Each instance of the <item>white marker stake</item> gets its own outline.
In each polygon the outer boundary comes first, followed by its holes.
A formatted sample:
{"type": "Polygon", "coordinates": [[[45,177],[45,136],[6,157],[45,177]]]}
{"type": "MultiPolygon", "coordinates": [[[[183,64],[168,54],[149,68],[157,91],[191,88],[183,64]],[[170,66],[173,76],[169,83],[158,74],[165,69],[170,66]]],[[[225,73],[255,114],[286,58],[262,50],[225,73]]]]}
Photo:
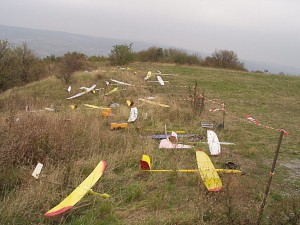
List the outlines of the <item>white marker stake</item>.
{"type": "Polygon", "coordinates": [[[37,180],[39,176],[43,166],[43,164],[39,163],[38,163],[32,174],[32,176],[36,178],[37,180]]]}

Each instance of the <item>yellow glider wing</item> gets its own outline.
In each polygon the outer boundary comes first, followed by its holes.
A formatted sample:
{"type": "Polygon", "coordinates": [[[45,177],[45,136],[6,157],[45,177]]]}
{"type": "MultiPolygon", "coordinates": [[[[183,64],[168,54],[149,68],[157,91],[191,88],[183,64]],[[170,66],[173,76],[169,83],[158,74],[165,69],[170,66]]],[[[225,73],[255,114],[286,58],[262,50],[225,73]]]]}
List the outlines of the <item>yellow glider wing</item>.
{"type": "Polygon", "coordinates": [[[98,181],[104,172],[106,167],[106,161],[100,161],[99,163],[93,171],[76,189],[60,203],[56,206],[43,215],[48,216],[54,216],[62,213],[72,208],[86,193],[90,191],[92,186],[98,181]]]}
{"type": "Polygon", "coordinates": [[[196,155],[198,168],[200,175],[208,191],[214,191],[212,192],[220,191],[222,188],[222,182],[216,170],[209,157],[205,152],[201,151],[197,150],[199,151],[196,151],[196,155]]]}
{"type": "Polygon", "coordinates": [[[118,91],[118,87],[117,87],[113,89],[112,90],[105,94],[105,96],[109,95],[117,91],[118,91]]]}
{"type": "Polygon", "coordinates": [[[97,106],[95,105],[85,104],[83,105],[90,108],[97,109],[108,110],[112,108],[107,107],[97,106]]]}

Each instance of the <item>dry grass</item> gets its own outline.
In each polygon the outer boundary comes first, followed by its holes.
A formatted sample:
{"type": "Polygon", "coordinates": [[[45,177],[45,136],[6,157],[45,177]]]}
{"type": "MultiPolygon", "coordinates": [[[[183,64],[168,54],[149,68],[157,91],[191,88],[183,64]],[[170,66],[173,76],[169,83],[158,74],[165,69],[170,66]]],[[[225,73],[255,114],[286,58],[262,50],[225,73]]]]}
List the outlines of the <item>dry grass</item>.
{"type": "MultiPolygon", "coordinates": [[[[219,193],[208,193],[198,174],[144,174],[139,171],[139,161],[143,153],[151,156],[154,168],[168,169],[193,169],[197,168],[194,151],[199,148],[209,150],[205,144],[195,143],[195,149],[191,150],[159,150],[157,141],[140,137],[144,135],[154,134],[153,130],[159,130],[163,133],[165,124],[171,129],[185,130],[205,136],[205,130],[200,127],[200,121],[222,121],[220,113],[210,114],[207,109],[219,106],[208,102],[201,116],[192,112],[190,102],[178,100],[188,97],[193,86],[197,80],[201,93],[205,88],[205,97],[212,99],[219,99],[226,104],[226,109],[236,116],[242,117],[247,114],[252,114],[263,123],[278,128],[284,126],[291,134],[284,139],[279,161],[288,163],[299,158],[299,128],[296,123],[299,113],[300,82],[298,77],[284,77],[191,67],[157,64],[134,64],[137,74],[130,71],[122,71],[109,67],[100,68],[96,71],[77,73],[72,80],[72,93],[67,93],[59,80],[52,78],[10,90],[0,95],[0,165],[1,191],[0,224],[246,224],[254,224],[277,142],[279,133],[242,122],[230,116],[226,116],[225,129],[217,131],[220,141],[236,142],[236,146],[222,146],[222,156],[211,159],[219,169],[224,162],[231,161],[241,165],[241,169],[246,171],[246,176],[221,175],[225,190],[219,193]],[[88,195],[81,200],[73,210],[55,218],[45,218],[43,214],[60,201],[90,173],[100,160],[106,160],[108,164],[104,175],[93,189],[101,193],[105,192],[111,195],[110,200],[88,195]],[[112,78],[136,85],[103,98],[103,92],[94,94],[90,93],[70,101],[65,98],[78,92],[80,86],[90,86],[95,83],[99,87],[104,87],[104,81],[112,78]],[[111,131],[107,124],[112,121],[126,121],[130,110],[126,105],[126,99],[134,100],[139,110],[139,119],[126,130],[111,131]],[[145,83],[143,79],[148,71],[157,69],[169,73],[175,73],[180,75],[162,78],[171,81],[161,88],[157,83],[145,83]],[[121,106],[113,110],[115,117],[102,118],[100,110],[86,108],[83,103],[105,106],[112,102],[118,102],[121,106]],[[156,96],[155,101],[170,105],[170,108],[161,108],[138,102],[138,97],[156,96]],[[30,176],[37,162],[41,162],[45,165],[38,181],[30,176]],[[56,112],[25,112],[26,104],[34,111],[50,106],[60,109],[56,112]],[[75,104],[79,107],[73,111],[69,104],[75,104]]],[[[274,224],[290,223],[296,225],[299,220],[299,178],[283,163],[274,179],[264,219],[265,224],[268,219],[274,224]],[[291,174],[289,178],[279,173],[291,174]]]]}

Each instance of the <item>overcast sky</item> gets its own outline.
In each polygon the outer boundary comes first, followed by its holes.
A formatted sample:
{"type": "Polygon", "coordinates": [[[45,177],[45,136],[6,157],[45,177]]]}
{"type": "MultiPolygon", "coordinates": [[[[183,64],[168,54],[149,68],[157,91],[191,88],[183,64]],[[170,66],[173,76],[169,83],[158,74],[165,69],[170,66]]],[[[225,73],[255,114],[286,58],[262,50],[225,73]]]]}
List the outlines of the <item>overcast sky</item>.
{"type": "Polygon", "coordinates": [[[0,0],[0,24],[4,25],[49,30],[62,31],[100,37],[107,37],[140,41],[155,43],[209,53],[210,54],[217,49],[224,49],[236,51],[240,59],[260,61],[296,67],[300,67],[300,0],[294,0],[0,0]]]}

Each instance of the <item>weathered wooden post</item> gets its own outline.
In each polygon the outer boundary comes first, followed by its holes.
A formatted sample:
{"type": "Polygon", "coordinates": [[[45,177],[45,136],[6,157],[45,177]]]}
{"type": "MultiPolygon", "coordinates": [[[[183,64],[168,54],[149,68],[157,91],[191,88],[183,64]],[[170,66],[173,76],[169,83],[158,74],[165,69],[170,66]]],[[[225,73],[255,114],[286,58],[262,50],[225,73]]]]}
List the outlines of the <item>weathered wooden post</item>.
{"type": "Polygon", "coordinates": [[[287,132],[283,129],[280,130],[280,135],[276,151],[275,152],[275,153],[272,166],[271,171],[269,175],[269,180],[265,191],[264,196],[262,203],[260,207],[259,214],[257,222],[257,225],[259,225],[261,220],[261,219],[264,209],[269,192],[272,180],[275,170],[275,168],[277,160],[279,153],[280,147],[282,142],[283,134],[288,135],[288,132],[287,132]]]}
{"type": "Polygon", "coordinates": [[[223,129],[225,129],[225,103],[224,103],[220,106],[222,106],[223,115],[222,122],[223,129]]]}
{"type": "Polygon", "coordinates": [[[201,101],[200,104],[200,117],[204,109],[205,103],[205,99],[204,94],[205,90],[203,88],[203,91],[201,95],[199,96],[201,101]]]}

